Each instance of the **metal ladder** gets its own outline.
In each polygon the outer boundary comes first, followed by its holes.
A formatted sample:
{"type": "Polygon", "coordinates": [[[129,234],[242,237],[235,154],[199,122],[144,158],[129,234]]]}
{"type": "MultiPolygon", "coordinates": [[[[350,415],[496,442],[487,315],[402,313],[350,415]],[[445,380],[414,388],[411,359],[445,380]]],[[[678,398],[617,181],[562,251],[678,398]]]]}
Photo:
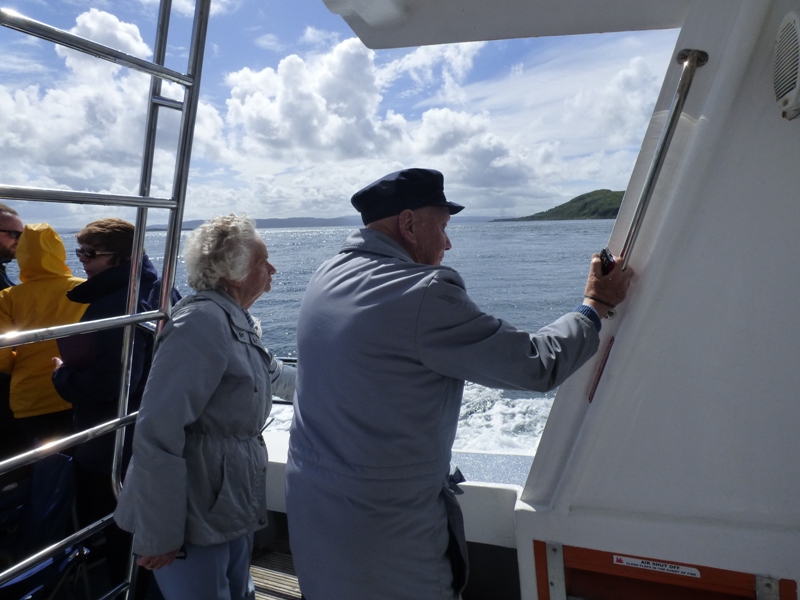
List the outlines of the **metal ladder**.
{"type": "MultiPolygon", "coordinates": [[[[42,446],[0,463],[0,475],[116,430],[112,483],[115,494],[120,492],[124,428],[135,421],[136,413],[128,414],[128,404],[135,326],[155,320],[160,329],[171,310],[171,292],[174,286],[194,130],[199,98],[199,91],[211,0],[196,0],[187,70],[185,74],[164,67],[168,39],[172,0],[161,0],[160,4],[153,61],[147,61],[25,17],[13,11],[0,8],[0,25],[151,75],[149,102],[138,195],[119,195],[0,185],[0,199],[133,207],[137,208],[129,285],[125,315],[87,322],[0,335],[0,349],[124,326],[124,343],[121,355],[122,369],[117,419],[42,446]],[[159,309],[136,314],[148,208],[169,209],[169,216],[159,309]],[[150,191],[159,114],[161,108],[181,111],[181,118],[173,179],[172,196],[168,198],[150,197],[150,191]],[[184,101],[173,100],[160,95],[163,79],[184,86],[184,101]]],[[[0,586],[43,561],[84,540],[109,524],[113,518],[109,515],[55,544],[38,552],[0,574],[0,586]]],[[[130,559],[129,578],[103,595],[103,600],[123,594],[125,599],[135,586],[133,557],[130,559]]]]}

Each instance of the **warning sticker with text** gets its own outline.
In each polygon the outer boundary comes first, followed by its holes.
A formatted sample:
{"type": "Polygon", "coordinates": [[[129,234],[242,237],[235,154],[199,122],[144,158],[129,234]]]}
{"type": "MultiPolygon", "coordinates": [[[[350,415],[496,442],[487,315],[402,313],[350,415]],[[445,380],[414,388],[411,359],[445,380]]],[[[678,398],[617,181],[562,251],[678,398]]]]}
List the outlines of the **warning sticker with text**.
{"type": "Polygon", "coordinates": [[[698,578],[702,577],[698,569],[682,565],[629,557],[614,555],[613,558],[615,565],[632,567],[690,577],[698,578]]]}

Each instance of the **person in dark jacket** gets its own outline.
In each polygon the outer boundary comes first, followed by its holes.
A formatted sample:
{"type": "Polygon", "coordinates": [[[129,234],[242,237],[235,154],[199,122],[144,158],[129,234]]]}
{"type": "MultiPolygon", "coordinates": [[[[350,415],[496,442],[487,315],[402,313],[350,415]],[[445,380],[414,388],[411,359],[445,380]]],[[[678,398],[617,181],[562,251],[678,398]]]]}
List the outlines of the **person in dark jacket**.
{"type": "MultiPolygon", "coordinates": [[[[7,264],[15,259],[17,245],[23,230],[23,224],[16,210],[3,203],[0,203],[0,290],[16,285],[9,277],[6,271],[7,264]]],[[[9,457],[26,449],[25,438],[15,421],[9,403],[10,395],[10,374],[0,373],[0,459],[9,457]]]]}
{"type": "MultiPolygon", "coordinates": [[[[84,334],[57,340],[63,363],[54,358],[57,367],[53,375],[54,386],[63,399],[72,404],[74,429],[78,432],[117,418],[120,382],[122,374],[121,355],[123,344],[123,327],[84,334]]],[[[89,279],[66,293],[72,302],[89,305],[80,321],[85,322],[125,314],[130,273],[134,225],[119,218],[107,218],[89,223],[76,235],[79,247],[75,250],[89,279]]],[[[116,505],[110,480],[115,436],[108,433],[75,448],[76,478],[76,504],[79,524],[82,528],[113,512],[116,505]]],[[[153,336],[138,326],[135,335],[128,408],[129,412],[138,410],[152,360],[153,336]]],[[[115,583],[124,578],[130,549],[130,536],[112,524],[105,530],[108,555],[109,574],[115,583]]],[[[151,310],[149,299],[159,286],[158,274],[146,254],[142,261],[137,313],[151,310]]],[[[129,456],[132,433],[130,426],[126,438],[125,462],[129,456]]]]}
{"type": "Polygon", "coordinates": [[[23,224],[16,210],[3,203],[0,203],[0,290],[16,284],[9,278],[6,272],[6,264],[15,259],[17,245],[23,230],[23,224]]]}

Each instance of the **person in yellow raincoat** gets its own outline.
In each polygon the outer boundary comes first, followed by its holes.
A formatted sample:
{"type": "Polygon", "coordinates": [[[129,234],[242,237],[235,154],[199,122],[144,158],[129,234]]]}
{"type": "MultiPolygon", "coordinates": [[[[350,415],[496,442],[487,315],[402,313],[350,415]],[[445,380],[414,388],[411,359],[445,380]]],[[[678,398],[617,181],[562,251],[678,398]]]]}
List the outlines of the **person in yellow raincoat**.
{"type": "MultiPolygon", "coordinates": [[[[71,302],[65,293],[86,280],[73,276],[66,262],[66,251],[60,236],[46,223],[25,225],[17,247],[20,284],[0,291],[0,334],[18,331],[44,328],[78,322],[87,305],[71,302]]],[[[53,363],[51,358],[60,356],[55,339],[42,342],[0,349],[0,372],[11,374],[10,405],[15,419],[32,445],[70,434],[72,430],[72,406],[59,396],[52,382],[53,363]]]]}

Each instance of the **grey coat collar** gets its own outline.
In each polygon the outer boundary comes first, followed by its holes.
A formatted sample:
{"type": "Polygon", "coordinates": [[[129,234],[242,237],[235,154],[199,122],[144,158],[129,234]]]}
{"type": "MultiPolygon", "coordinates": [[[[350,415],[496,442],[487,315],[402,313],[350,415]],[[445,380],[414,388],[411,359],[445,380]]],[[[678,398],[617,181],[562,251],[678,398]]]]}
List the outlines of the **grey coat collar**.
{"type": "Polygon", "coordinates": [[[414,261],[405,249],[388,236],[380,232],[365,227],[353,232],[344,243],[340,251],[342,253],[355,251],[372,253],[413,263],[414,261]]]}
{"type": "Polygon", "coordinates": [[[205,290],[196,292],[196,294],[183,298],[174,308],[177,309],[197,301],[208,300],[212,301],[223,309],[228,315],[232,324],[238,328],[247,331],[253,331],[244,313],[244,309],[226,292],[221,289],[217,290],[205,290]]]}
{"type": "MultiPolygon", "coordinates": [[[[450,267],[442,265],[436,266],[417,263],[402,246],[385,234],[365,227],[353,232],[345,241],[339,253],[358,252],[368,253],[386,257],[415,265],[423,269],[429,269],[435,272],[450,272],[458,275],[457,271],[450,267]]],[[[461,286],[464,287],[463,280],[461,286]]]]}

